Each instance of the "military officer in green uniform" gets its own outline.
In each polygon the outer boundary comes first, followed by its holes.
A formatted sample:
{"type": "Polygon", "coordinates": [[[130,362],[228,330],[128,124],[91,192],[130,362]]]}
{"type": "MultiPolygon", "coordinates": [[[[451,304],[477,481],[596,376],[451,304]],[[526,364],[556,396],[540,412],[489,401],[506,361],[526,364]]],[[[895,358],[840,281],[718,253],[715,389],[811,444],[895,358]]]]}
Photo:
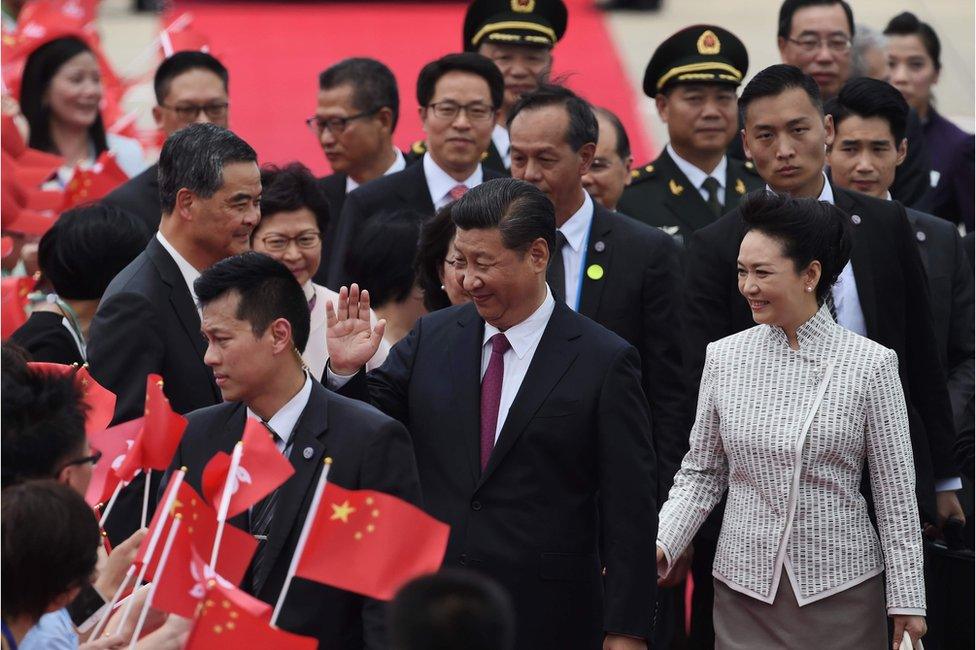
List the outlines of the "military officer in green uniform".
{"type": "Polygon", "coordinates": [[[747,72],[748,56],[744,45],[734,34],[717,26],[695,25],[681,30],[664,41],[654,53],[646,69],[643,84],[644,94],[654,98],[659,115],[668,128],[669,142],[657,159],[634,170],[631,182],[620,199],[618,211],[668,232],[685,244],[692,232],[709,224],[736,206],[744,195],[764,185],[751,162],[743,162],[726,157],[726,149],[733,138],[738,137],[737,90],[747,72]]]}
{"type": "MultiPolygon", "coordinates": [[[[505,81],[504,101],[493,131],[491,143],[482,161],[483,166],[505,174],[510,174],[510,141],[506,125],[508,112],[522,95],[532,92],[542,83],[548,83],[553,61],[552,49],[565,33],[568,14],[563,0],[474,0],[467,9],[463,30],[463,50],[479,53],[494,61],[502,73],[505,81]]],[[[412,144],[406,155],[408,164],[421,159],[426,149],[426,142],[421,140],[412,144]]]]}

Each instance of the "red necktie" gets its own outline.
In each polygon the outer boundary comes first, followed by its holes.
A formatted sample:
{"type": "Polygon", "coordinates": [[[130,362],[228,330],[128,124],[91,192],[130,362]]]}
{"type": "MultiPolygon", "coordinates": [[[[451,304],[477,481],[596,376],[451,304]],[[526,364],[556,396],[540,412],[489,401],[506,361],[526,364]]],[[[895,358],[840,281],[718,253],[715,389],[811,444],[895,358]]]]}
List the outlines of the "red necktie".
{"type": "Polygon", "coordinates": [[[458,184],[452,188],[448,193],[452,200],[458,200],[466,193],[468,189],[466,185],[462,184],[458,184]]]}
{"type": "Polygon", "coordinates": [[[480,456],[482,472],[484,471],[494,446],[504,371],[504,364],[503,355],[511,347],[504,334],[498,333],[491,337],[491,354],[487,369],[482,381],[481,392],[481,419],[480,456]]]}

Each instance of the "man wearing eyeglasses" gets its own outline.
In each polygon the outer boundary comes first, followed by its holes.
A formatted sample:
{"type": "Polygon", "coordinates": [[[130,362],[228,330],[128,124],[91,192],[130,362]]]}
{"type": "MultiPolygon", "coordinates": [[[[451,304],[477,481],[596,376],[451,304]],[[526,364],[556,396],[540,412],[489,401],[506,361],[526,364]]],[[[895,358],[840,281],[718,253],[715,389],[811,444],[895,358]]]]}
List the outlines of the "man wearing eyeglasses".
{"type": "MultiPolygon", "coordinates": [[[[328,201],[330,217],[329,224],[323,235],[322,255],[325,260],[331,259],[334,240],[346,196],[361,185],[380,177],[401,171],[406,165],[403,154],[393,145],[392,138],[399,116],[399,97],[396,79],[388,67],[379,61],[368,58],[349,58],[335,64],[320,74],[316,113],[306,120],[306,124],[317,139],[334,173],[319,180],[319,186],[328,201]]],[[[322,264],[315,278],[316,283],[326,284],[328,265],[322,264]]]]}
{"type": "Polygon", "coordinates": [[[327,287],[335,290],[358,279],[349,277],[346,265],[351,243],[367,219],[380,213],[411,209],[419,214],[429,216],[483,181],[502,176],[497,172],[482,167],[481,160],[490,143],[497,112],[503,101],[504,83],[501,73],[489,59],[474,53],[448,54],[426,65],[419,74],[417,84],[417,100],[428,147],[420,162],[394,174],[376,180],[350,193],[345,202],[337,227],[328,265],[327,287]]]}
{"type": "MultiPolygon", "coordinates": [[[[180,51],[161,62],[154,78],[154,88],[157,104],[152,110],[157,127],[167,136],[193,123],[213,123],[224,128],[228,127],[228,71],[218,60],[209,54],[198,51],[180,51]]],[[[142,173],[134,177],[106,196],[103,201],[135,214],[147,224],[147,236],[151,237],[158,229],[162,213],[159,195],[158,165],[154,164],[142,173]]]]}

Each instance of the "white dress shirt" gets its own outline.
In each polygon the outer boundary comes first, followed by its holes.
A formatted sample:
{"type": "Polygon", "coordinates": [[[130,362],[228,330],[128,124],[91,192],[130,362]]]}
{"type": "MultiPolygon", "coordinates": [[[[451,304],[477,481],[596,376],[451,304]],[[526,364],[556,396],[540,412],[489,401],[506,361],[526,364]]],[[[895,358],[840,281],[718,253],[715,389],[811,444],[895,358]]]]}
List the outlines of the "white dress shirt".
{"type": "Polygon", "coordinates": [[[507,169],[511,167],[510,135],[507,129],[503,126],[496,123],[493,129],[492,136],[492,141],[500,155],[504,165],[507,169]]]}
{"type": "Polygon", "coordinates": [[[195,306],[199,312],[198,300],[193,287],[194,282],[202,274],[180,254],[164,236],[160,231],[157,231],[156,238],[173,259],[183,277],[195,306]]]}
{"type": "Polygon", "coordinates": [[[481,185],[483,178],[483,172],[480,162],[474,172],[463,181],[457,181],[435,163],[429,152],[424,154],[422,164],[429,192],[435,209],[440,209],[453,200],[449,193],[456,185],[463,184],[469,189],[481,185]]]}
{"type": "Polygon", "coordinates": [[[679,156],[669,143],[666,147],[666,151],[678,167],[707,203],[708,199],[708,192],[703,186],[706,179],[712,177],[719,183],[718,200],[724,206],[727,172],[727,157],[723,156],[717,166],[710,172],[706,172],[679,156]]]}
{"type": "Polygon", "coordinates": [[[585,248],[587,243],[592,223],[594,211],[594,205],[589,193],[583,192],[584,198],[582,205],[558,230],[566,237],[566,243],[562,249],[563,262],[565,275],[565,299],[568,306],[574,310],[578,310],[581,271],[586,252],[585,248]]]}
{"type": "MultiPolygon", "coordinates": [[[[265,424],[281,439],[276,441],[277,448],[283,453],[287,446],[300,417],[308,403],[312,388],[311,377],[305,372],[305,382],[298,392],[275,413],[265,424]]],[[[248,407],[247,415],[258,420],[263,420],[248,407]]]]}
{"type": "MultiPolygon", "coordinates": [[[[383,176],[402,171],[406,166],[405,158],[400,150],[394,147],[395,159],[392,165],[384,172],[383,176]]],[[[358,188],[360,184],[349,176],[347,174],[346,185],[346,194],[347,194],[358,188]]]]}
{"type": "MultiPolygon", "coordinates": [[[[536,350],[555,307],[555,300],[547,286],[546,296],[543,302],[527,319],[503,332],[511,346],[503,355],[504,369],[495,435],[496,442],[512,405],[524,379],[536,350]]],[[[486,321],[483,342],[481,366],[481,378],[483,379],[488,367],[492,351],[490,339],[501,331],[486,321]]]]}

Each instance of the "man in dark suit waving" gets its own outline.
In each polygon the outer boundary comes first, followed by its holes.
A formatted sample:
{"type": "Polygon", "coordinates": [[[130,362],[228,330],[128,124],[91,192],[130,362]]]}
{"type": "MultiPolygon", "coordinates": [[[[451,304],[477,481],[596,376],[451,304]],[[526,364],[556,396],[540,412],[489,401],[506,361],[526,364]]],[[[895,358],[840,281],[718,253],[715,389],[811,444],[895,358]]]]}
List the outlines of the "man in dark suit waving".
{"type": "Polygon", "coordinates": [[[457,230],[457,281],[473,302],[426,315],[392,351],[384,366],[367,376],[359,371],[381,342],[383,322],[370,331],[367,295],[342,289],[338,313],[330,309],[328,382],[343,392],[369,401],[407,426],[413,440],[427,510],[452,526],[445,564],[481,570],[500,582],[511,594],[518,614],[517,647],[575,649],[611,648],[615,650],[647,648],[656,588],[650,535],[656,530],[655,461],[646,400],[640,385],[640,359],[636,350],[622,339],[554,299],[545,281],[555,230],[553,204],[534,186],[514,179],[496,179],[471,190],[451,210],[457,230]]]}
{"type": "MultiPolygon", "coordinates": [[[[203,360],[206,346],[200,334],[200,320],[191,283],[203,270],[223,258],[249,249],[249,236],[259,219],[260,175],[254,150],[236,135],[214,124],[194,124],[172,134],[163,146],[159,162],[160,193],[163,215],[158,231],[140,255],[117,275],[105,292],[91,325],[88,356],[94,378],[118,396],[114,422],[127,421],[143,415],[147,375],[154,373],[163,376],[165,393],[175,411],[182,413],[221,402],[220,392],[203,360]]],[[[123,494],[108,521],[107,531],[114,542],[126,539],[138,526],[142,481],[137,479],[123,494]],[[127,495],[138,492],[130,510],[127,495]]]]}
{"type": "MultiPolygon", "coordinates": [[[[347,489],[374,489],[420,505],[420,487],[410,439],[403,425],[365,404],[333,394],[306,373],[299,352],[305,348],[309,333],[309,311],[300,286],[285,266],[265,255],[250,252],[223,260],[206,271],[194,284],[202,309],[202,329],[207,341],[206,363],[214,375],[226,402],[190,413],[184,436],[171,468],[188,467],[186,481],[200,492],[202,473],[208,461],[219,451],[230,453],[242,437],[247,416],[262,420],[272,433],[280,451],[290,460],[296,472],[271,495],[229,522],[253,533],[260,541],[243,587],[269,604],[278,600],[326,455],[334,459],[328,480],[347,489]]],[[[281,628],[318,638],[322,649],[385,648],[385,605],[350,593],[298,578],[290,586],[279,621],[281,628]]]]}

